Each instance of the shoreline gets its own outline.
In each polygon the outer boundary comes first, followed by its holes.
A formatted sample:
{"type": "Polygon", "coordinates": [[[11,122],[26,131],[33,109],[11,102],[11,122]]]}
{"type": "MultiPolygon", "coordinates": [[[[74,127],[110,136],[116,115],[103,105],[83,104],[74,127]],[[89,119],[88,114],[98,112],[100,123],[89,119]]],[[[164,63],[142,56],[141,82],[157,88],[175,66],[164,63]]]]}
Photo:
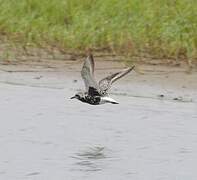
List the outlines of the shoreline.
{"type": "MultiPolygon", "coordinates": [[[[197,76],[197,71],[193,69],[193,71],[188,73],[187,69],[183,67],[176,66],[172,67],[161,65],[144,65],[135,64],[136,66],[135,70],[133,71],[127,76],[121,80],[112,88],[111,93],[115,95],[138,97],[168,100],[174,100],[178,102],[197,102],[197,91],[196,93],[197,86],[196,82],[197,76]]],[[[5,84],[20,86],[25,86],[46,88],[57,89],[66,89],[66,91],[74,91],[79,90],[80,87],[83,87],[83,82],[80,76],[80,72],[82,63],[84,58],[80,58],[79,60],[74,60],[66,61],[58,60],[20,61],[11,62],[6,64],[0,63],[0,83],[2,87],[4,83],[5,84]]],[[[111,73],[118,71],[123,68],[127,66],[125,63],[117,61],[102,60],[102,61],[95,57],[96,68],[95,73],[97,81],[98,80],[111,73]]]]}
{"type": "MultiPolygon", "coordinates": [[[[51,63],[51,61],[57,62],[58,61],[64,61],[73,62],[83,60],[86,56],[86,51],[69,49],[64,49],[60,47],[52,46],[38,47],[37,45],[29,44],[24,44],[12,42],[6,39],[2,40],[2,38],[0,35],[0,65],[10,65],[29,64],[39,63],[44,64],[51,63]]],[[[135,64],[140,67],[144,67],[153,66],[161,67],[174,68],[185,69],[186,72],[190,73],[197,70],[197,59],[188,59],[184,57],[174,58],[175,57],[164,58],[153,56],[149,54],[144,52],[136,54],[123,54],[115,52],[110,51],[106,49],[96,49],[92,48],[94,49],[90,49],[94,56],[98,61],[107,61],[124,63],[129,65],[131,64],[135,64]]]]}

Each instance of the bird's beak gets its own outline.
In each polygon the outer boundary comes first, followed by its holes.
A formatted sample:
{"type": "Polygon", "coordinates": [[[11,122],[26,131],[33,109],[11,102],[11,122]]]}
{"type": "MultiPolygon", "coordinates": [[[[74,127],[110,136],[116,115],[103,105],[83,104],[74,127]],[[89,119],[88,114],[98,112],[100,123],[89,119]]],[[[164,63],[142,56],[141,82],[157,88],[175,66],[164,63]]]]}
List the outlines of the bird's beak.
{"type": "Polygon", "coordinates": [[[74,96],[69,99],[72,99],[77,98],[74,96]]]}

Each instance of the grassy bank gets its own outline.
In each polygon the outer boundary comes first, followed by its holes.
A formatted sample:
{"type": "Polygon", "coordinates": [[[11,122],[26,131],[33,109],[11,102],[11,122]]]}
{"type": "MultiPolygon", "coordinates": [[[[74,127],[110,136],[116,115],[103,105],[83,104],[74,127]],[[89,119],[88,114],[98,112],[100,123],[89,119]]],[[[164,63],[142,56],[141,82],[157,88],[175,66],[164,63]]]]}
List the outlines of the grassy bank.
{"type": "Polygon", "coordinates": [[[192,58],[197,58],[197,0],[106,0],[41,0],[0,0],[0,32],[7,35],[11,40],[26,43],[33,43],[39,45],[53,45],[65,48],[78,49],[84,49],[88,47],[101,48],[105,48],[119,53],[134,54],[144,52],[158,57],[178,57],[180,56],[192,58]]]}

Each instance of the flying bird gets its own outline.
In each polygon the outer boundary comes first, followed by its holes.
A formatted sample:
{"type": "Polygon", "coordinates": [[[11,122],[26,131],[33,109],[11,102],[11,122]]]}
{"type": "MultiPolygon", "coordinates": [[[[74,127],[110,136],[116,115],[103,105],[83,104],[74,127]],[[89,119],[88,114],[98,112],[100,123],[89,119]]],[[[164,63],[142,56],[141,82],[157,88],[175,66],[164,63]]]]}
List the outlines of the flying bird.
{"type": "Polygon", "coordinates": [[[108,91],[111,87],[114,82],[127,74],[133,70],[134,66],[127,68],[126,68],[121,71],[110,75],[102,79],[97,83],[94,77],[94,69],[95,65],[93,55],[91,54],[89,54],[87,58],[85,60],[81,71],[81,75],[83,79],[85,84],[86,90],[85,92],[80,92],[76,94],[74,94],[76,95],[70,98],[73,99],[77,99],[85,103],[87,103],[93,105],[106,104],[104,103],[118,104],[118,102],[108,96],[108,91]]]}

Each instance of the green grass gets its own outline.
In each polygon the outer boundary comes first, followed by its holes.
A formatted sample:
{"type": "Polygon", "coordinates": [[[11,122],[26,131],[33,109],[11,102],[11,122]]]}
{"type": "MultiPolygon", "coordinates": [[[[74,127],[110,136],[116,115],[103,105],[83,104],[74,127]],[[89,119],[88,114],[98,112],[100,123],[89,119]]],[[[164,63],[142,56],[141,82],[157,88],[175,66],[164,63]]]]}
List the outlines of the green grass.
{"type": "Polygon", "coordinates": [[[56,46],[67,49],[105,48],[119,53],[134,54],[144,52],[158,57],[178,57],[182,55],[189,58],[197,58],[197,0],[106,0],[31,0],[0,0],[0,33],[5,33],[11,40],[26,43],[32,43],[43,46],[48,45],[56,46]]]}

